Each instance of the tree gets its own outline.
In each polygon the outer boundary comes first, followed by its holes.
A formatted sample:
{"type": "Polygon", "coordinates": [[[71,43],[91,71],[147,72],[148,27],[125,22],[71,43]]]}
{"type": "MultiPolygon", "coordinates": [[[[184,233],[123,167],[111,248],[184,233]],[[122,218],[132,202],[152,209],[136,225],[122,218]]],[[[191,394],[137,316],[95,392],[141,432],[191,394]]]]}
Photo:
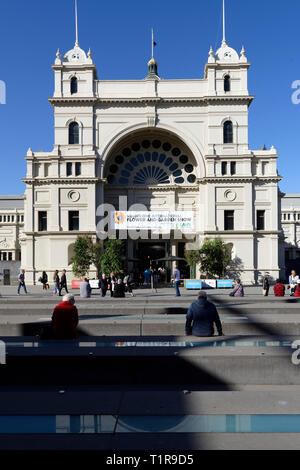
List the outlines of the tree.
{"type": "Polygon", "coordinates": [[[100,258],[100,268],[102,273],[108,275],[112,272],[118,273],[122,267],[122,257],[124,253],[124,244],[122,240],[116,239],[107,239],[104,243],[104,250],[100,258]]]}
{"type": "Polygon", "coordinates": [[[92,239],[89,237],[78,237],[74,245],[74,255],[72,259],[73,265],[73,271],[76,276],[82,277],[86,276],[89,271],[91,264],[95,264],[94,263],[95,258],[94,253],[95,248],[92,239]]]}
{"type": "Polygon", "coordinates": [[[228,267],[231,261],[231,249],[219,238],[217,238],[212,240],[206,239],[203,244],[199,252],[200,260],[199,260],[202,272],[206,273],[207,277],[220,277],[225,275],[227,267],[228,267]]]}
{"type": "Polygon", "coordinates": [[[185,256],[187,264],[190,266],[191,270],[191,276],[195,277],[196,271],[196,267],[198,263],[199,265],[200,259],[200,250],[190,250],[185,252],[185,256]]]}

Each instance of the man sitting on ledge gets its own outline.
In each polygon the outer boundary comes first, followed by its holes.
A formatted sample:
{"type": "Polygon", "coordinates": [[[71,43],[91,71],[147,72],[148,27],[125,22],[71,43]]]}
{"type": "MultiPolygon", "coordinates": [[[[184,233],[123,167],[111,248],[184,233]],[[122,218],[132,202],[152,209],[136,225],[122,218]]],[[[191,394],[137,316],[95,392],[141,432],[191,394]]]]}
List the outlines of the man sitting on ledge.
{"type": "Polygon", "coordinates": [[[210,337],[214,336],[214,324],[216,325],[219,336],[223,336],[222,325],[215,305],[208,301],[206,292],[202,291],[198,294],[198,299],[196,302],[192,303],[187,313],[186,320],[186,336],[210,337]]]}
{"type": "Polygon", "coordinates": [[[53,339],[75,339],[78,334],[77,330],[78,320],[78,313],[77,309],[75,305],[75,297],[71,294],[66,294],[63,298],[63,300],[60,304],[56,306],[53,312],[52,321],[52,335],[51,335],[53,339]]]}

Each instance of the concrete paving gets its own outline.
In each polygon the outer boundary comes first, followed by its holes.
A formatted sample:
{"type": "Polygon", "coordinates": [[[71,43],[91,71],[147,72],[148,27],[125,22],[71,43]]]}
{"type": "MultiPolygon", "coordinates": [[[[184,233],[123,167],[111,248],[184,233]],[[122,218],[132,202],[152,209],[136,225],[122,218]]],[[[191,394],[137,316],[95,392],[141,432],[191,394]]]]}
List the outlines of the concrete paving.
{"type": "MultiPolygon", "coordinates": [[[[182,297],[176,299],[174,289],[162,289],[155,293],[146,289],[137,290],[134,298],[119,299],[103,298],[95,291],[91,299],[80,299],[77,290],[73,291],[80,316],[80,343],[86,343],[80,348],[77,341],[66,345],[57,342],[41,345],[35,336],[50,319],[54,306],[61,300],[50,292],[42,292],[40,286],[30,286],[28,295],[17,296],[15,287],[0,287],[0,338],[9,343],[26,341],[27,347],[7,346],[7,366],[0,366],[0,415],[28,416],[41,415],[112,415],[122,422],[123,418],[151,416],[163,417],[175,415],[184,420],[187,416],[218,415],[224,416],[245,415],[281,415],[284,424],[287,415],[298,415],[300,408],[300,366],[293,365],[291,343],[300,337],[300,299],[263,297],[261,288],[253,287],[246,288],[246,298],[231,299],[227,290],[212,290],[208,292],[210,299],[217,305],[226,336],[222,338],[202,339],[183,336],[186,310],[198,293],[182,290],[182,297]],[[186,342],[196,342],[197,346],[185,347],[186,342]]],[[[300,445],[300,433],[200,433],[194,432],[172,433],[167,432],[115,432],[98,435],[24,435],[20,437],[1,435],[0,449],[102,449],[107,450],[150,449],[154,450],[243,449],[298,449],[300,445]]]]}

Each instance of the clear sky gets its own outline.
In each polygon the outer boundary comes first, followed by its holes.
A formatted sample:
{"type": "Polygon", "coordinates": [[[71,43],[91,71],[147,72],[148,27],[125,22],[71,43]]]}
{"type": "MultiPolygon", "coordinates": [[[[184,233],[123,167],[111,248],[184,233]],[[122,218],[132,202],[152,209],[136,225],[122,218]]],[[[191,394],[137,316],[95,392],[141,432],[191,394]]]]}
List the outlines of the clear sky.
{"type": "MultiPolygon", "coordinates": [[[[25,175],[25,155],[29,146],[34,150],[52,151],[53,146],[53,113],[47,98],[53,94],[53,73],[51,68],[58,46],[63,54],[73,47],[75,39],[74,16],[74,0],[53,0],[46,2],[39,0],[2,0],[0,12],[0,80],[5,81],[7,88],[7,104],[0,106],[0,194],[23,194],[25,185],[20,181],[25,175]]],[[[222,0],[126,0],[78,0],[79,16],[79,45],[87,51],[90,46],[100,79],[143,79],[147,73],[147,63],[151,54],[150,28],[154,26],[157,45],[155,54],[159,67],[159,73],[162,78],[202,78],[210,44],[216,50],[222,40],[221,16],[222,0]]],[[[300,105],[291,104],[292,83],[300,78],[300,39],[299,28],[300,0],[289,0],[285,2],[270,0],[227,0],[227,43],[239,52],[244,44],[248,59],[252,65],[249,74],[249,91],[257,97],[250,108],[249,129],[249,143],[251,149],[274,145],[280,154],[279,171],[284,178],[280,186],[284,192],[300,192],[299,172],[300,144],[300,105]]]]}

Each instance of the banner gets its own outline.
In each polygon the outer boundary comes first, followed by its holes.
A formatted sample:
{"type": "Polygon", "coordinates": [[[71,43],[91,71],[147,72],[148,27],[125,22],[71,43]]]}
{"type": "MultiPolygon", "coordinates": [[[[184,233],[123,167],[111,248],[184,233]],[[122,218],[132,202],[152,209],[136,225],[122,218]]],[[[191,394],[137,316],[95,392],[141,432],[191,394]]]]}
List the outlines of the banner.
{"type": "Polygon", "coordinates": [[[162,231],[177,230],[185,231],[194,230],[194,212],[192,211],[181,212],[177,211],[171,212],[159,212],[155,211],[151,212],[135,211],[115,211],[111,213],[112,218],[111,223],[112,228],[116,230],[158,230],[162,231]]]}

